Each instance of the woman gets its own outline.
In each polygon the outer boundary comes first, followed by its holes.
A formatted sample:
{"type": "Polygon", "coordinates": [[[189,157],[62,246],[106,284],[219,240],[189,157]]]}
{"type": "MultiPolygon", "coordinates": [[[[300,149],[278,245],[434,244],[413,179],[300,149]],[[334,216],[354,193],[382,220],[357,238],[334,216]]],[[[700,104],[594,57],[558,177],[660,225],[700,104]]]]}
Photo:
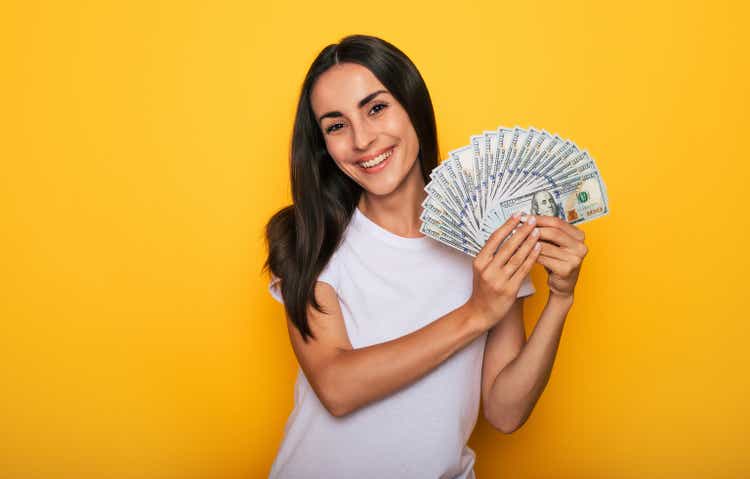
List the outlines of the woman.
{"type": "Polygon", "coordinates": [[[293,131],[291,161],[292,205],[273,215],[266,229],[269,254],[266,265],[272,274],[271,294],[284,304],[291,344],[300,365],[295,392],[295,405],[285,428],[285,435],[271,470],[270,477],[381,478],[472,478],[475,454],[465,445],[476,423],[481,392],[485,416],[495,428],[508,434],[525,422],[548,379],[565,317],[570,307],[581,261],[586,253],[582,231],[554,217],[511,218],[495,232],[474,259],[419,233],[421,207],[430,171],[437,165],[438,153],[434,114],[428,90],[414,64],[396,47],[377,38],[356,35],[324,48],[310,67],[302,87],[293,131]],[[521,298],[535,291],[527,275],[535,261],[548,268],[549,300],[528,343],[525,338],[521,298]],[[516,234],[498,247],[515,228],[516,234]]]}

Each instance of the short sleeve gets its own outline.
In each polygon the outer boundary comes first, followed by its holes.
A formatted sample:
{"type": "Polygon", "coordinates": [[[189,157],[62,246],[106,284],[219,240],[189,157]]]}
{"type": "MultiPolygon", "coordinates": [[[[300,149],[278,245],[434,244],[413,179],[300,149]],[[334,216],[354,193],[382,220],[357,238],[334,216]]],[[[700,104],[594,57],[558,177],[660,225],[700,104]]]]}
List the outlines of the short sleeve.
{"type": "Polygon", "coordinates": [[[527,275],[522,282],[518,292],[517,297],[523,297],[528,296],[536,292],[535,288],[531,279],[530,273],[527,275]]]}
{"type": "Polygon", "coordinates": [[[274,299],[279,302],[283,304],[283,298],[281,294],[280,285],[280,279],[272,275],[271,280],[268,287],[269,288],[269,292],[274,299]]]}
{"type": "Polygon", "coordinates": [[[339,292],[338,264],[339,258],[338,254],[334,253],[330,259],[328,263],[323,269],[317,280],[318,281],[326,282],[332,286],[337,293],[339,292]]]}
{"type": "MultiPolygon", "coordinates": [[[[321,272],[317,280],[328,283],[338,292],[338,286],[339,282],[338,279],[337,256],[334,252],[334,254],[326,266],[321,272]]],[[[272,275],[268,288],[271,295],[278,302],[283,304],[283,299],[280,287],[280,279],[272,275]]]]}

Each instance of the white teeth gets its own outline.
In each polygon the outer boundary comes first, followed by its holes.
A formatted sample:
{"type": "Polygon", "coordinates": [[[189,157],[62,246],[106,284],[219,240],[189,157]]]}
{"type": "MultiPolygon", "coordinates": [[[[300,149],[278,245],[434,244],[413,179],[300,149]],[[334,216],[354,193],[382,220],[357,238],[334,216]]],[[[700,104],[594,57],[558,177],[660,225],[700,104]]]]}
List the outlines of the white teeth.
{"type": "Polygon", "coordinates": [[[375,166],[379,164],[391,155],[393,150],[392,149],[390,150],[380,155],[379,155],[371,160],[364,162],[360,163],[360,165],[366,168],[369,168],[375,166]]]}

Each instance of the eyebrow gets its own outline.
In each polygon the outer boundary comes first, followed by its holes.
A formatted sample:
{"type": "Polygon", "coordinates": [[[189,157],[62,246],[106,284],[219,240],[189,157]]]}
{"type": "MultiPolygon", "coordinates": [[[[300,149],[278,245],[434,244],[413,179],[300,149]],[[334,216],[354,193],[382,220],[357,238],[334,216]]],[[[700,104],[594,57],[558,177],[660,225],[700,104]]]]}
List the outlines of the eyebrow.
{"type": "MultiPolygon", "coordinates": [[[[360,100],[358,104],[358,108],[360,108],[369,102],[381,93],[387,93],[387,90],[378,90],[368,95],[361,100],[360,100]]],[[[338,111],[332,111],[324,114],[319,117],[319,122],[325,118],[332,117],[339,117],[344,115],[338,111]]]]}

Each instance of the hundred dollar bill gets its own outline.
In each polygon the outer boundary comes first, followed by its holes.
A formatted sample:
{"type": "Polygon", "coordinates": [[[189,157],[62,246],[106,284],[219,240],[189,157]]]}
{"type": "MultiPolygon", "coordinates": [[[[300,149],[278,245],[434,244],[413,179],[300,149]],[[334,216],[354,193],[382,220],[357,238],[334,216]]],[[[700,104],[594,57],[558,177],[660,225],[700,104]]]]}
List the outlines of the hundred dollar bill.
{"type": "Polygon", "coordinates": [[[420,215],[420,220],[435,223],[440,223],[454,231],[456,236],[463,239],[468,239],[477,245],[479,235],[471,229],[467,228],[467,224],[447,205],[441,202],[438,195],[426,197],[422,204],[422,211],[420,215]]]}
{"type": "Polygon", "coordinates": [[[420,232],[442,243],[472,256],[476,256],[479,250],[467,242],[462,242],[454,238],[453,236],[446,234],[438,228],[433,225],[423,222],[420,228],[420,232]]]}
{"type": "Polygon", "coordinates": [[[438,209],[440,214],[450,216],[456,224],[461,225],[463,230],[476,239],[479,235],[480,230],[477,219],[472,216],[470,206],[459,199],[457,194],[451,189],[446,189],[441,186],[440,180],[446,180],[443,178],[435,177],[425,188],[427,195],[422,203],[422,207],[426,209],[430,208],[434,208],[438,209]],[[457,202],[460,206],[456,206],[457,202]]]}
{"type": "Polygon", "coordinates": [[[458,181],[448,169],[447,166],[448,160],[443,162],[430,173],[431,181],[424,188],[429,197],[435,197],[440,199],[443,204],[452,208],[458,215],[460,220],[466,223],[471,230],[475,232],[479,232],[479,226],[472,213],[471,208],[468,202],[464,197],[457,183],[458,181]]]}
{"type": "Polygon", "coordinates": [[[507,188],[509,192],[513,192],[521,185],[525,184],[528,179],[529,173],[538,167],[541,154],[545,151],[545,147],[550,143],[553,137],[543,130],[535,134],[529,146],[527,151],[517,169],[507,188]]]}
{"type": "Polygon", "coordinates": [[[490,181],[488,193],[488,210],[495,201],[495,194],[503,180],[503,176],[505,168],[505,164],[513,137],[513,129],[505,128],[498,128],[497,133],[497,139],[492,157],[493,161],[491,167],[493,181],[490,181]]]}
{"type": "Polygon", "coordinates": [[[561,165],[571,165],[576,163],[576,157],[580,152],[577,146],[571,141],[567,141],[558,145],[554,150],[540,158],[539,163],[532,168],[526,178],[528,181],[523,183],[511,190],[506,192],[502,200],[504,200],[534,192],[540,188],[561,183],[566,172],[561,165]]]}
{"type": "Polygon", "coordinates": [[[534,178],[528,182],[528,184],[519,191],[514,192],[510,197],[513,198],[530,194],[542,189],[552,189],[576,180],[584,174],[598,169],[592,158],[585,151],[578,154],[568,162],[565,169],[553,174],[538,175],[533,174],[534,178]]]}
{"type": "Polygon", "coordinates": [[[499,138],[498,149],[498,162],[496,166],[496,180],[490,195],[491,199],[490,202],[494,203],[503,198],[504,187],[508,180],[508,173],[509,165],[512,165],[518,152],[518,146],[520,138],[526,133],[524,129],[516,127],[511,130],[503,129],[502,133],[498,131],[499,138]]]}
{"type": "Polygon", "coordinates": [[[486,185],[483,192],[484,212],[486,214],[489,203],[489,193],[495,180],[494,163],[495,161],[494,157],[496,152],[498,139],[496,130],[483,132],[483,153],[486,158],[487,169],[486,176],[486,185]]]}
{"type": "Polygon", "coordinates": [[[461,211],[465,213],[468,222],[478,231],[479,225],[475,211],[475,205],[471,198],[469,183],[466,172],[463,171],[463,166],[455,156],[451,156],[441,163],[442,169],[436,174],[436,178],[444,184],[452,186],[460,203],[461,211]]]}
{"type": "Polygon", "coordinates": [[[486,191],[487,181],[487,158],[484,152],[484,135],[474,135],[470,137],[470,145],[474,162],[478,169],[476,173],[477,181],[476,187],[477,191],[479,211],[479,218],[484,217],[485,205],[485,197],[484,192],[486,191]]]}
{"type": "Polygon", "coordinates": [[[480,182],[478,177],[479,171],[479,167],[478,158],[474,156],[472,144],[449,152],[453,164],[455,165],[463,180],[464,189],[472,206],[473,213],[476,218],[481,218],[481,208],[479,204],[479,200],[480,192],[479,193],[480,182]]]}
{"type": "Polygon", "coordinates": [[[488,154],[488,158],[487,189],[484,194],[485,198],[485,215],[491,201],[491,192],[492,192],[497,179],[497,167],[499,150],[498,146],[500,141],[499,133],[499,129],[492,132],[485,132],[485,150],[488,154]]]}
{"type": "Polygon", "coordinates": [[[512,128],[499,127],[470,137],[469,145],[451,151],[448,157],[430,173],[431,181],[425,187],[426,196],[420,218],[423,223],[423,233],[462,251],[476,253],[485,244],[489,234],[507,220],[508,216],[515,211],[539,210],[539,214],[555,214],[572,223],[580,223],[608,213],[607,186],[602,182],[598,167],[587,151],[580,148],[572,141],[533,127],[526,129],[517,126],[512,128]]]}
{"type": "Polygon", "coordinates": [[[474,238],[458,228],[451,218],[436,214],[432,212],[426,212],[421,217],[423,223],[445,235],[452,238],[457,242],[470,248],[482,249],[474,238]]]}
{"type": "Polygon", "coordinates": [[[459,229],[469,232],[472,232],[465,220],[461,216],[451,205],[450,202],[446,201],[440,192],[434,191],[425,198],[421,205],[423,209],[420,218],[428,213],[442,217],[449,218],[454,225],[459,229]]]}
{"type": "Polygon", "coordinates": [[[605,187],[598,170],[594,169],[580,177],[576,180],[553,189],[540,190],[532,194],[507,200],[496,204],[493,210],[486,215],[482,227],[483,241],[515,212],[520,211],[527,214],[556,216],[572,224],[583,223],[607,214],[609,210],[605,187]]]}
{"type": "Polygon", "coordinates": [[[527,163],[530,156],[537,137],[541,134],[541,133],[532,127],[521,137],[518,147],[518,151],[514,159],[515,160],[513,164],[508,165],[508,178],[505,184],[504,190],[507,191],[511,190],[523,165],[527,163]]]}

